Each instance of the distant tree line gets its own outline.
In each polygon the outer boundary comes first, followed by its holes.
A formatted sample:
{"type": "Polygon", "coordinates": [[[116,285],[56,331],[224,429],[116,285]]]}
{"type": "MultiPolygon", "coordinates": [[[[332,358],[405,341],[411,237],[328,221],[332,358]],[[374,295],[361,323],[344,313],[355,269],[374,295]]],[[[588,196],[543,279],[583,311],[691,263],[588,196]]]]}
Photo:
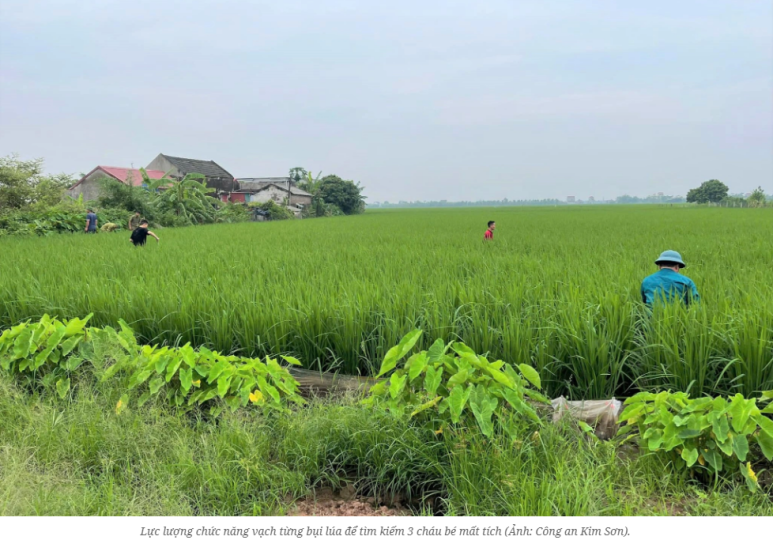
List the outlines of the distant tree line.
{"type": "Polygon", "coordinates": [[[706,204],[715,204],[725,206],[760,207],[766,206],[769,197],[765,193],[761,186],[758,186],[752,193],[747,196],[740,194],[729,195],[729,187],[718,179],[712,179],[702,183],[699,187],[691,189],[687,194],[686,199],[687,203],[706,204]]]}

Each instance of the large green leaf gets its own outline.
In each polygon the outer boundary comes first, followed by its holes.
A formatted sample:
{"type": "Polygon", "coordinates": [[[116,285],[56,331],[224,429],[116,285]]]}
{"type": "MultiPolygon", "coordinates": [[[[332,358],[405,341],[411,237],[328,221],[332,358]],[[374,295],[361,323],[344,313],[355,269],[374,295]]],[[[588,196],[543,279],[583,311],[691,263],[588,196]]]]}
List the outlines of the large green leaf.
{"type": "Polygon", "coordinates": [[[427,367],[424,383],[425,390],[427,391],[430,396],[434,396],[439,388],[442,378],[443,370],[444,368],[442,366],[436,369],[434,366],[431,365],[427,367]]]}
{"type": "Polygon", "coordinates": [[[442,396],[438,396],[433,399],[421,405],[414,410],[411,414],[411,416],[415,416],[428,409],[433,407],[438,404],[438,403],[442,398],[442,396]]]}
{"type": "Polygon", "coordinates": [[[150,393],[151,395],[156,394],[165,383],[165,379],[160,376],[156,376],[150,380],[149,385],[150,393]]]}
{"type": "Polygon", "coordinates": [[[212,367],[209,372],[209,376],[207,380],[208,383],[211,384],[222,374],[228,365],[227,362],[219,362],[215,363],[212,367]]]}
{"type": "Polygon", "coordinates": [[[400,375],[397,371],[391,375],[389,389],[390,395],[392,399],[396,399],[398,395],[402,392],[405,387],[407,379],[407,375],[405,374],[400,375]]]}
{"type": "Polygon", "coordinates": [[[526,364],[519,364],[518,367],[523,375],[532,385],[541,390],[541,382],[540,377],[537,371],[532,367],[526,364]]]}
{"type": "Polygon", "coordinates": [[[736,394],[732,400],[729,412],[732,418],[731,424],[734,430],[739,433],[743,430],[744,426],[749,418],[754,406],[752,402],[745,400],[741,394],[736,394]]]}
{"type": "Polygon", "coordinates": [[[749,450],[748,442],[746,436],[738,435],[733,438],[733,448],[736,455],[740,461],[745,461],[749,450]]]}
{"type": "Polygon", "coordinates": [[[727,439],[729,431],[729,426],[726,415],[722,414],[712,422],[713,431],[716,437],[717,441],[723,442],[727,439]]]}
{"type": "Polygon", "coordinates": [[[773,437],[767,433],[762,431],[757,434],[756,438],[761,450],[765,456],[769,461],[773,461],[773,437]]]}
{"type": "Polygon", "coordinates": [[[716,450],[708,448],[710,449],[702,449],[701,454],[706,462],[711,468],[713,471],[720,472],[723,470],[723,461],[721,456],[716,450]]]}
{"type": "Polygon", "coordinates": [[[189,391],[192,385],[192,371],[190,367],[186,368],[183,368],[178,371],[181,386],[185,393],[189,391]]]}
{"type": "Polygon", "coordinates": [[[458,423],[462,413],[469,398],[471,392],[471,388],[467,386],[466,390],[461,385],[454,387],[449,396],[446,400],[449,405],[449,409],[453,423],[458,423]]]}
{"type": "Polygon", "coordinates": [[[773,421],[766,417],[762,415],[757,415],[752,418],[762,430],[769,435],[773,437],[773,421]]]}
{"type": "Polygon", "coordinates": [[[62,399],[66,396],[69,391],[71,382],[69,378],[65,377],[58,380],[56,384],[56,390],[58,394],[62,399]]]}
{"type": "Polygon", "coordinates": [[[452,387],[452,386],[464,384],[468,379],[470,375],[470,371],[465,369],[460,371],[451,377],[449,379],[447,383],[447,387],[452,387]]]}
{"type": "Polygon", "coordinates": [[[470,403],[470,407],[483,434],[489,438],[493,435],[493,423],[491,418],[498,404],[498,400],[487,392],[484,387],[477,385],[471,394],[470,403]]]}
{"type": "Polygon", "coordinates": [[[404,336],[397,345],[391,348],[387,353],[382,363],[381,368],[377,376],[377,378],[387,373],[396,367],[397,362],[405,356],[415,345],[421,336],[422,331],[418,329],[415,329],[404,336]]]}
{"type": "Polygon", "coordinates": [[[688,467],[692,467],[697,461],[699,454],[697,449],[693,447],[694,448],[689,448],[685,447],[681,454],[682,459],[685,461],[688,467]]]}
{"type": "Polygon", "coordinates": [[[418,377],[422,373],[426,367],[428,362],[427,353],[423,352],[416,355],[414,359],[409,368],[408,373],[409,380],[412,381],[418,377]]]}

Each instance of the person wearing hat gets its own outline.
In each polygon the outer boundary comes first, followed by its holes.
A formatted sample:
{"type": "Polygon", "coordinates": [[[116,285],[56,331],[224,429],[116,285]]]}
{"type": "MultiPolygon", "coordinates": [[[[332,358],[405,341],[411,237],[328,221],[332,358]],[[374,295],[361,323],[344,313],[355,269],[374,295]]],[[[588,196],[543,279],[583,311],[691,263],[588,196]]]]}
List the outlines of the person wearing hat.
{"type": "Polygon", "coordinates": [[[659,271],[645,278],[642,283],[641,288],[642,301],[647,305],[651,307],[656,299],[660,298],[670,301],[676,299],[684,301],[687,305],[700,299],[696,284],[689,278],[679,273],[686,266],[678,252],[671,250],[667,250],[662,253],[654,263],[658,266],[659,271]]]}

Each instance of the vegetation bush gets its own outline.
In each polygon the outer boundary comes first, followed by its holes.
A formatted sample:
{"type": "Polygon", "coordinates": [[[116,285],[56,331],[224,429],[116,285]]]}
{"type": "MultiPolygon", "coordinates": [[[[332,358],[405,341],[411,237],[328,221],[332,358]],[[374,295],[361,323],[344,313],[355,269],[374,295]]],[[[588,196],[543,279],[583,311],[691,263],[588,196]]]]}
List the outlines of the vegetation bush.
{"type": "Polygon", "coordinates": [[[539,426],[542,422],[527,398],[550,405],[550,401],[540,393],[527,387],[531,385],[539,390],[541,386],[539,375],[530,365],[517,365],[518,373],[509,365],[500,360],[493,362],[477,354],[462,343],[445,343],[438,339],[428,350],[413,354],[396,370],[397,364],[410,352],[421,336],[421,330],[415,330],[403,337],[399,344],[388,351],[383,361],[378,378],[394,370],[389,380],[379,382],[370,389],[372,396],[366,402],[379,405],[399,416],[408,414],[421,420],[437,433],[441,433],[446,426],[476,424],[485,437],[493,437],[495,427],[494,422],[506,428],[512,424],[509,420],[514,416],[539,426]]]}
{"type": "MultiPolygon", "coordinates": [[[[626,407],[619,420],[627,424],[618,432],[621,437],[636,428],[638,432],[628,438],[636,436],[642,446],[653,452],[663,451],[671,456],[677,469],[694,468],[716,478],[723,470],[740,471],[750,489],[757,490],[758,478],[752,466],[755,443],[768,462],[773,462],[773,420],[766,415],[773,414],[773,402],[761,410],[757,406],[756,399],[746,399],[740,394],[736,394],[732,399],[704,397],[692,399],[686,394],[665,392],[657,394],[642,392],[625,400],[626,407]]],[[[763,393],[762,401],[773,399],[773,391],[763,393]]]]}
{"type": "Polygon", "coordinates": [[[280,220],[292,219],[295,217],[294,213],[285,207],[277,204],[271,200],[264,203],[249,203],[249,208],[254,208],[266,212],[271,221],[280,220]]]}

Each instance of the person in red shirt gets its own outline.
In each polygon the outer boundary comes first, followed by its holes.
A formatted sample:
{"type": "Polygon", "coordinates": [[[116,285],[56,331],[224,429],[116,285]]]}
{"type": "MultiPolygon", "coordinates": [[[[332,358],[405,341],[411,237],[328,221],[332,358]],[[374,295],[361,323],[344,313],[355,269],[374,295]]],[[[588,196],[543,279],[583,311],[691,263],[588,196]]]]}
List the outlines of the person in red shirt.
{"type": "Polygon", "coordinates": [[[485,232],[484,236],[484,240],[493,240],[493,235],[496,225],[495,221],[489,221],[487,230],[485,232]]]}

